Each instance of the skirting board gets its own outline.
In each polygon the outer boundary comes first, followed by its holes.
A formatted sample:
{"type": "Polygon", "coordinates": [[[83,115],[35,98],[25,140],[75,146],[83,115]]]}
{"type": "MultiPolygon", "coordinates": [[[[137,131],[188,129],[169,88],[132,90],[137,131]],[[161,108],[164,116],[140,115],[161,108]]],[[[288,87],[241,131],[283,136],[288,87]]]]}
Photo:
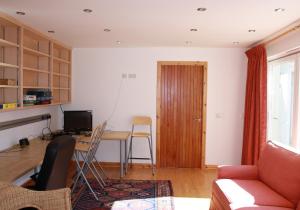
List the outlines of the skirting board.
{"type": "MultiPolygon", "coordinates": [[[[120,165],[120,163],[116,162],[100,162],[101,166],[111,168],[119,167],[120,165]]],[[[141,163],[133,163],[132,166],[132,168],[138,168],[136,169],[147,168],[151,168],[151,164],[141,163]]],[[[219,167],[216,165],[205,165],[205,169],[211,170],[215,170],[219,167]]],[[[131,165],[129,162],[128,167],[131,167],[131,165]]],[[[155,165],[154,166],[155,168],[155,165]]]]}
{"type": "MultiPolygon", "coordinates": [[[[120,165],[120,163],[116,162],[101,162],[100,164],[104,167],[112,168],[119,167],[120,165]]],[[[132,168],[138,168],[136,169],[147,168],[151,168],[151,164],[141,163],[134,163],[132,164],[132,168]]],[[[215,170],[219,167],[216,165],[205,165],[205,169],[211,170],[215,170]]],[[[130,165],[131,165],[129,162],[128,167],[131,167],[130,165]]]]}
{"type": "MultiPolygon", "coordinates": [[[[101,166],[111,168],[116,168],[120,167],[120,163],[118,162],[100,162],[101,166]]],[[[132,166],[132,168],[138,168],[136,169],[147,168],[151,168],[151,164],[143,163],[133,163],[132,166]]],[[[211,170],[215,170],[219,167],[216,165],[205,165],[205,169],[211,170]]],[[[129,162],[128,167],[131,167],[131,165],[129,162]]],[[[155,164],[154,167],[156,166],[155,164]]]]}
{"type": "Polygon", "coordinates": [[[215,170],[219,167],[216,165],[205,165],[206,170],[207,169],[211,169],[215,170]]]}
{"type": "MultiPolygon", "coordinates": [[[[102,167],[111,168],[118,168],[120,167],[120,163],[118,162],[100,162],[100,164],[102,167]]],[[[136,169],[147,168],[151,168],[151,164],[143,163],[133,163],[132,166],[132,168],[138,168],[136,169]]],[[[128,165],[129,169],[131,166],[131,165],[129,162],[128,165]]],[[[73,166],[73,163],[75,167],[75,163],[73,160],[72,163],[73,166]]],[[[154,166],[155,168],[155,165],[154,166]]]]}
{"type": "MultiPolygon", "coordinates": [[[[112,167],[110,168],[116,167],[120,167],[120,163],[118,162],[100,162],[101,166],[105,167],[109,167],[107,168],[112,167]]],[[[151,168],[151,164],[143,163],[133,163],[132,166],[132,168],[151,168]]],[[[129,162],[128,165],[129,169],[131,166],[131,165],[129,162]]],[[[155,165],[154,166],[155,168],[155,165]]]]}

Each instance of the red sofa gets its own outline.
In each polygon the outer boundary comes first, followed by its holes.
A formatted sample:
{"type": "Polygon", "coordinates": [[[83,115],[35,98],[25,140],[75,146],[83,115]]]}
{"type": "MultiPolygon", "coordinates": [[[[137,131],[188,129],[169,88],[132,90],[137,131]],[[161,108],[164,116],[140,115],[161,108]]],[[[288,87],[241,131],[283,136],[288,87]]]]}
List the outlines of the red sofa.
{"type": "Polygon", "coordinates": [[[220,166],[218,169],[218,173],[217,180],[214,181],[212,189],[212,196],[210,210],[293,210],[300,210],[300,155],[285,149],[279,146],[269,142],[266,145],[262,151],[257,166],[220,166]]]}

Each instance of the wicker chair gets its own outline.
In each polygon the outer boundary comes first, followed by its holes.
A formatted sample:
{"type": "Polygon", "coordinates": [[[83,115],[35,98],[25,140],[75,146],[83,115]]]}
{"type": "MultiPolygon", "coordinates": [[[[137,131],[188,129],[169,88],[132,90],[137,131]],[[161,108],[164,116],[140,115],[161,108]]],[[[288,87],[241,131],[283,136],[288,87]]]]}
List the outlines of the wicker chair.
{"type": "Polygon", "coordinates": [[[28,207],[32,207],[39,210],[71,210],[71,204],[70,189],[66,188],[57,190],[43,191],[34,191],[30,190],[17,186],[7,183],[0,183],[0,210],[16,210],[28,207]]]}

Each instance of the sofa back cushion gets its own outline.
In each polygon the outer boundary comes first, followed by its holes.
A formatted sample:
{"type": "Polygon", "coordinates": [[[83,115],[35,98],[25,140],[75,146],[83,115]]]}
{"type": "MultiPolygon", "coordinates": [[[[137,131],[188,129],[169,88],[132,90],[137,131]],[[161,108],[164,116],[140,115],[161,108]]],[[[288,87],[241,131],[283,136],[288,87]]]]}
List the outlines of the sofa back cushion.
{"type": "Polygon", "coordinates": [[[300,199],[300,155],[272,143],[267,143],[261,153],[260,158],[258,162],[258,169],[259,179],[266,184],[271,188],[289,200],[297,206],[298,202],[300,199]]]}

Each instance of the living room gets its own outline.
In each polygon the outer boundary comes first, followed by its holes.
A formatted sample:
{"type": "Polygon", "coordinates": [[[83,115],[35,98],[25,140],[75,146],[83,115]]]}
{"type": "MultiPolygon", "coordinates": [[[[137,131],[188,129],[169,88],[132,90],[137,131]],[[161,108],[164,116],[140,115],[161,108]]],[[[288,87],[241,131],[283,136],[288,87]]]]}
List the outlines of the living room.
{"type": "MultiPolygon", "coordinates": [[[[96,128],[98,124],[107,123],[102,132],[129,132],[124,145],[121,141],[101,141],[94,155],[105,171],[104,180],[108,186],[112,181],[143,180],[164,180],[169,193],[158,196],[174,198],[161,202],[173,203],[168,206],[156,206],[156,208],[176,209],[206,209],[210,207],[214,181],[218,176],[218,165],[257,165],[260,153],[268,139],[299,154],[300,144],[298,137],[299,49],[300,44],[299,19],[300,2],[294,0],[286,1],[280,0],[263,2],[230,0],[225,2],[215,1],[100,1],[92,0],[82,2],[68,0],[43,2],[35,0],[21,1],[1,0],[0,4],[1,20],[1,49],[0,64],[1,82],[16,82],[10,87],[0,84],[0,104],[13,104],[11,108],[3,106],[0,112],[0,161],[7,162],[15,153],[5,151],[20,144],[19,140],[27,138],[31,148],[35,139],[66,128],[66,112],[92,111],[92,127],[96,128]],[[131,147],[133,116],[147,116],[152,129],[146,138],[135,137],[131,147]],[[25,97],[32,99],[33,92],[47,89],[52,95],[49,104],[27,104],[25,97]],[[24,121],[32,117],[38,117],[31,124],[24,121]],[[9,67],[5,63],[15,65],[9,67]]],[[[73,209],[87,209],[84,198],[98,207],[106,205],[96,200],[104,189],[99,187],[85,190],[88,198],[82,195],[76,205],[72,199],[73,209]]],[[[14,180],[0,177],[0,181],[20,186],[27,182],[34,170],[27,170],[14,180]]],[[[69,188],[76,165],[72,156],[73,161],[68,172],[67,183],[69,188]]],[[[242,209],[235,205],[228,207],[221,201],[221,206],[211,206],[211,209],[242,209]]],[[[286,198],[290,198],[276,188],[270,187],[286,198]]],[[[280,206],[296,209],[297,204],[280,206]]],[[[258,208],[259,204],[253,203],[248,208],[258,208]]],[[[94,175],[84,173],[90,181],[94,175]]],[[[117,199],[115,205],[126,205],[117,199]]],[[[137,196],[126,200],[139,200],[137,196]]],[[[85,158],[78,158],[79,165],[85,158]]],[[[89,186],[83,180],[82,186],[89,186]]],[[[147,209],[140,206],[134,209],[147,209]]]]}

